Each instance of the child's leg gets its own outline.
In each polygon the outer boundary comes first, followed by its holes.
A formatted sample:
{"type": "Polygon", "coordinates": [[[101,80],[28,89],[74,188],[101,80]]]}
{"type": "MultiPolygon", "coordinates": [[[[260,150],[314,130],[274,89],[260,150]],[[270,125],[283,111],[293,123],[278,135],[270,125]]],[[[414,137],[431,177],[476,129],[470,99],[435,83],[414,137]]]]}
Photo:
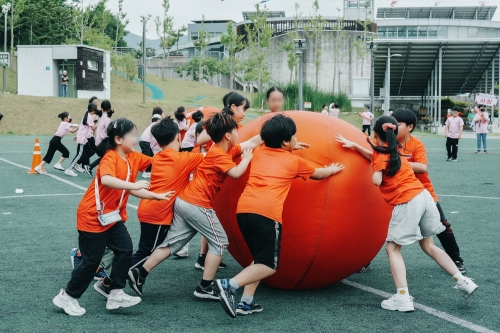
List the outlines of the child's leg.
{"type": "Polygon", "coordinates": [[[147,223],[141,222],[141,231],[138,249],[133,255],[131,261],[131,268],[137,267],[142,265],[152,253],[158,245],[162,243],[166,237],[169,226],[165,225],[158,225],[147,223]]]}
{"type": "Polygon", "coordinates": [[[453,153],[452,151],[453,158],[457,158],[458,151],[458,147],[459,139],[454,139],[453,142],[453,147],[452,145],[453,153]]]}
{"type": "Polygon", "coordinates": [[[202,255],[206,255],[208,252],[208,244],[206,238],[203,236],[202,235],[200,246],[200,254],[202,255]]]}
{"type": "Polygon", "coordinates": [[[49,147],[45,156],[44,156],[42,161],[40,165],[42,167],[47,164],[50,164],[53,158],[55,153],[57,150],[56,146],[53,144],[53,140],[55,139],[52,139],[50,143],[49,147]]]}
{"type": "Polygon", "coordinates": [[[432,237],[428,237],[423,239],[419,241],[419,243],[423,251],[428,255],[449,274],[452,276],[459,272],[458,268],[449,256],[442,250],[434,245],[432,237]]]}
{"type": "Polygon", "coordinates": [[[108,248],[105,251],[100,263],[100,267],[102,267],[109,275],[111,272],[112,265],[114,258],[114,252],[108,248]]]}
{"type": "Polygon", "coordinates": [[[253,296],[258,285],[260,281],[274,274],[277,271],[263,264],[257,264],[253,263],[247,267],[237,275],[233,279],[237,281],[239,286],[245,286],[244,295],[253,296]]]}
{"type": "Polygon", "coordinates": [[[401,250],[402,246],[390,241],[386,245],[386,253],[387,251],[391,271],[396,288],[407,288],[408,284],[406,278],[406,270],[403,258],[402,259],[401,250]]]}
{"type": "Polygon", "coordinates": [[[71,170],[75,167],[76,163],[77,165],[80,159],[83,154],[84,149],[84,145],[82,144],[78,144],[77,149],[77,153],[73,160],[69,166],[68,169],[71,170]]]}
{"type": "Polygon", "coordinates": [[[486,139],[487,137],[487,133],[483,133],[482,136],[483,145],[484,151],[487,151],[487,143],[486,139]]]}
{"type": "Polygon", "coordinates": [[[452,139],[448,138],[446,140],[446,146],[448,158],[452,158],[452,151],[451,144],[451,140],[452,139]]]}
{"type": "Polygon", "coordinates": [[[124,289],[126,283],[126,279],[130,265],[131,255],[132,257],[133,245],[130,236],[123,222],[117,222],[108,231],[109,237],[107,247],[114,252],[114,257],[112,265],[112,271],[110,275],[111,283],[111,289],[124,289]]]}
{"type": "Polygon", "coordinates": [[[481,147],[481,134],[476,134],[477,140],[477,151],[480,151],[481,147]]]}
{"type": "Polygon", "coordinates": [[[58,161],[58,164],[62,165],[62,164],[66,158],[65,157],[61,157],[58,161]]]}
{"type": "Polygon", "coordinates": [[[458,261],[463,263],[463,259],[460,256],[460,250],[455,238],[453,231],[445,216],[443,211],[439,202],[437,202],[436,205],[440,215],[440,221],[446,228],[445,230],[437,235],[438,238],[445,251],[451,258],[454,262],[458,261]]]}

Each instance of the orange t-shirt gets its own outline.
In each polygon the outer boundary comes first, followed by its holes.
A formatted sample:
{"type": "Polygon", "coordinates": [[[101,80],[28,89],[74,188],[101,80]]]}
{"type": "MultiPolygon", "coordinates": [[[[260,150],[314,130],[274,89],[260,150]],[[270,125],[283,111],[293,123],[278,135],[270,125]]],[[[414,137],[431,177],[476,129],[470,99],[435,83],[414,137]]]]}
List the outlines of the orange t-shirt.
{"type": "MultiPolygon", "coordinates": [[[[213,145],[214,144],[212,140],[211,140],[204,145],[206,150],[207,151],[211,150],[210,149],[213,145]]],[[[195,145],[193,152],[194,150],[201,151],[200,148],[200,147],[196,142],[195,145]]],[[[244,125],[238,124],[238,130],[242,128],[243,126],[244,125]]],[[[205,121],[207,120],[206,118],[205,121]]]]}
{"type": "Polygon", "coordinates": [[[157,193],[164,193],[170,191],[175,191],[174,195],[170,198],[170,201],[162,201],[142,199],[138,207],[138,218],[140,222],[158,225],[171,225],[173,217],[173,208],[175,199],[180,192],[187,186],[191,172],[197,168],[203,160],[203,154],[198,154],[185,152],[181,153],[172,149],[165,149],[155,155],[152,160],[151,183],[150,191],[157,193]]]}
{"type": "MultiPolygon", "coordinates": [[[[120,214],[122,221],[126,221],[128,217],[126,209],[127,202],[129,195],[129,191],[125,191],[121,206],[119,208],[119,202],[123,191],[103,186],[100,178],[106,174],[124,181],[127,179],[128,168],[127,161],[130,166],[130,171],[129,182],[134,182],[139,171],[145,171],[147,167],[151,164],[151,158],[136,151],[127,155],[126,161],[114,150],[110,150],[104,156],[100,162],[96,175],[98,182],[100,201],[104,203],[104,214],[120,209],[120,214]]],[[[95,233],[101,233],[112,227],[114,223],[106,226],[102,226],[99,221],[96,205],[95,192],[95,180],[93,179],[87,191],[83,197],[77,209],[77,229],[81,231],[95,233]]]]}
{"type": "Polygon", "coordinates": [[[241,146],[237,145],[233,147],[226,152],[215,143],[205,156],[203,162],[199,165],[193,180],[191,181],[179,195],[181,199],[191,204],[202,207],[212,209],[215,196],[219,191],[226,177],[226,172],[237,166],[234,160],[242,154],[241,146]]]}
{"type": "MultiPolygon", "coordinates": [[[[401,149],[399,150],[401,154],[408,155],[407,159],[409,163],[410,162],[415,162],[423,164],[428,165],[428,161],[426,155],[426,150],[424,145],[420,139],[411,136],[409,140],[405,143],[401,149]]],[[[414,173],[417,178],[429,192],[433,198],[435,202],[438,202],[439,200],[435,192],[432,184],[429,178],[428,172],[423,173],[414,173]]]]}
{"type": "Polygon", "coordinates": [[[416,177],[409,163],[405,157],[401,155],[401,167],[396,174],[391,177],[386,175],[386,170],[388,166],[389,155],[380,153],[373,151],[372,156],[372,167],[374,172],[381,171],[383,176],[381,185],[379,187],[385,201],[390,205],[397,205],[407,203],[424,190],[424,186],[416,177]]]}
{"type": "Polygon", "coordinates": [[[316,168],[312,166],[302,158],[282,149],[276,149],[260,146],[254,150],[254,155],[251,163],[249,179],[237,205],[237,213],[248,213],[259,214],[277,222],[282,223],[282,216],[283,206],[293,181],[298,177],[306,180],[315,172],[316,168]]]}

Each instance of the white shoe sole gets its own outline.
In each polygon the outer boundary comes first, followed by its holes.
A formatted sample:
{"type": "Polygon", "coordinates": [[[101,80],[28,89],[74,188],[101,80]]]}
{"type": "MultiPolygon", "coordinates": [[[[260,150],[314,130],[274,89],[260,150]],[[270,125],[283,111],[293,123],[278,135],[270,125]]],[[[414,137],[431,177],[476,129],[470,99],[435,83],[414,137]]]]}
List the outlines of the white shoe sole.
{"type": "Polygon", "coordinates": [[[255,313],[259,313],[263,311],[263,309],[258,310],[254,310],[246,311],[239,309],[236,310],[237,315],[244,316],[249,315],[255,313]]]}
{"type": "Polygon", "coordinates": [[[189,253],[185,252],[181,252],[183,253],[178,253],[174,254],[176,257],[181,258],[185,258],[189,257],[189,253]]]}
{"type": "Polygon", "coordinates": [[[196,262],[195,264],[195,268],[200,270],[204,271],[204,266],[202,266],[196,262]]]}
{"type": "Polygon", "coordinates": [[[53,300],[53,304],[57,307],[64,310],[65,313],[71,316],[81,316],[85,314],[86,312],[86,310],[84,308],[83,313],[77,313],[67,310],[69,309],[64,308],[63,301],[62,302],[59,298],[59,295],[57,295],[53,300]]]}
{"type": "Polygon", "coordinates": [[[107,299],[109,298],[109,295],[104,292],[104,291],[97,287],[97,283],[98,283],[97,281],[94,285],[94,290],[107,299]]]}
{"type": "Polygon", "coordinates": [[[385,304],[383,301],[381,304],[381,308],[392,311],[407,312],[411,312],[415,310],[413,304],[407,304],[403,306],[396,307],[391,304],[385,304]]]}
{"type": "Polygon", "coordinates": [[[61,171],[65,171],[65,169],[61,167],[62,168],[56,168],[58,167],[54,166],[54,169],[61,171]]]}
{"type": "Polygon", "coordinates": [[[235,309],[232,309],[229,303],[229,299],[226,297],[226,293],[224,292],[220,282],[222,282],[219,280],[215,280],[214,286],[216,289],[216,291],[219,295],[219,299],[225,311],[230,317],[235,318],[237,317],[235,309]]]}
{"type": "Polygon", "coordinates": [[[217,300],[217,301],[221,299],[218,296],[214,295],[203,294],[199,293],[195,290],[194,292],[194,296],[198,298],[203,299],[217,300]]]}
{"type": "Polygon", "coordinates": [[[111,303],[109,297],[106,305],[106,309],[109,310],[115,310],[121,308],[126,308],[134,306],[138,304],[142,301],[142,299],[138,297],[133,298],[137,300],[133,301],[131,301],[124,304],[120,302],[121,303],[114,303],[112,300],[111,303]]]}
{"type": "Polygon", "coordinates": [[[466,298],[466,299],[473,295],[474,292],[477,291],[478,287],[477,284],[469,294],[469,292],[460,290],[462,293],[464,298],[466,298]]]}

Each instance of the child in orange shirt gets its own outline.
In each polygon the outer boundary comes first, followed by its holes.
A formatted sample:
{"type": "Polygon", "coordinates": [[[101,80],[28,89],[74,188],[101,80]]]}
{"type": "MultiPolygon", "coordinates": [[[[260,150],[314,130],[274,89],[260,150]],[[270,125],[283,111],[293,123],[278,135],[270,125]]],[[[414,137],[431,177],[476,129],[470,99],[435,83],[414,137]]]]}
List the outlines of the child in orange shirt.
{"type": "Polygon", "coordinates": [[[261,280],[274,274],[278,267],[282,229],[282,216],[283,206],[293,181],[296,178],[320,180],[331,176],[343,170],[343,166],[335,163],[323,168],[316,168],[312,166],[302,158],[291,153],[297,144],[295,121],[279,113],[264,123],[260,133],[265,145],[255,149],[249,176],[246,186],[239,200],[237,208],[237,218],[240,229],[254,259],[253,263],[233,278],[229,279],[215,280],[215,288],[219,295],[222,306],[231,317],[236,317],[237,314],[246,315],[256,312],[260,312],[264,309],[254,301],[254,295],[258,285],[261,280]],[[236,309],[235,298],[236,289],[245,286],[242,298],[236,309]]]}
{"type": "Polygon", "coordinates": [[[108,138],[104,139],[98,147],[103,157],[95,177],[81,201],[77,211],[77,227],[79,234],[79,246],[81,253],[81,261],[73,270],[71,278],[66,287],[53,299],[53,303],[71,316],[80,316],[86,313],[85,309],[79,305],[78,299],[85,291],[92,280],[106,248],[111,249],[115,255],[110,276],[96,283],[110,287],[106,308],[112,310],[122,307],[130,307],[141,302],[140,298],[127,295],[123,290],[125,286],[133,248],[130,236],[124,224],[127,219],[126,207],[129,194],[145,199],[158,200],[168,200],[172,193],[157,194],[149,191],[150,185],[147,181],[129,182],[136,179],[137,173],[146,169],[151,163],[151,158],[134,151],[137,143],[135,124],[129,120],[122,118],[111,123],[108,127],[108,138]]]}
{"type": "Polygon", "coordinates": [[[172,253],[176,253],[195,236],[197,232],[206,237],[209,248],[205,263],[202,281],[196,288],[194,295],[201,298],[218,300],[218,296],[213,291],[212,283],[224,253],[228,245],[228,238],[213,209],[213,201],[227,175],[236,180],[244,174],[252,158],[252,150],[263,143],[259,135],[238,145],[237,121],[227,113],[222,112],[214,115],[206,123],[206,130],[215,144],[211,148],[198,168],[194,178],[178,196],[174,205],[174,219],[164,242],[157,247],[142,267],[132,269],[129,273],[129,280],[133,289],[140,295],[147,276],[152,269],[169,257],[172,253]],[[234,160],[241,155],[241,162],[237,166],[234,160]]]}
{"type": "Polygon", "coordinates": [[[383,301],[381,305],[384,309],[403,312],[414,311],[413,298],[409,295],[406,277],[406,270],[401,253],[402,246],[411,244],[418,240],[423,251],[432,258],[457,282],[456,288],[462,292],[465,298],[470,296],[478,287],[472,280],[462,275],[450,257],[442,250],[434,245],[432,236],[436,235],[444,231],[445,227],[440,222],[440,216],[432,197],[416,177],[406,157],[401,157],[398,148],[399,144],[397,140],[398,130],[398,124],[392,116],[382,116],[377,121],[374,127],[374,140],[377,145],[368,140],[374,151],[372,152],[373,183],[380,188],[381,193],[387,203],[395,207],[393,212],[389,227],[386,249],[394,281],[398,292],[387,300],[383,301]]]}

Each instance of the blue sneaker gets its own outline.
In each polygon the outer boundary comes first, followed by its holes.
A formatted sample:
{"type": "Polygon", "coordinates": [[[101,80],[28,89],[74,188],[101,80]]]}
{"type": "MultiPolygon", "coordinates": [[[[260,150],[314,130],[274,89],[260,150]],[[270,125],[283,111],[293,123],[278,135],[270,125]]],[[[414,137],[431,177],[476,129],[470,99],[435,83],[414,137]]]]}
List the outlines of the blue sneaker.
{"type": "Polygon", "coordinates": [[[81,259],[81,254],[79,249],[77,248],[73,248],[70,255],[71,263],[73,269],[80,263],[81,259]]]}
{"type": "Polygon", "coordinates": [[[102,267],[99,267],[94,276],[94,280],[102,280],[107,277],[108,277],[107,273],[105,271],[102,267]]]}
{"type": "Polygon", "coordinates": [[[251,304],[247,304],[246,302],[240,301],[237,306],[236,313],[239,315],[248,315],[254,313],[258,313],[263,311],[263,307],[261,305],[257,304],[256,304],[254,300],[251,304]]]}
{"type": "Polygon", "coordinates": [[[231,287],[229,283],[229,279],[216,279],[214,285],[214,289],[219,296],[219,299],[223,308],[227,314],[233,318],[236,318],[236,313],[235,294],[236,290],[232,287],[231,287]]]}
{"type": "Polygon", "coordinates": [[[111,290],[111,288],[109,284],[108,286],[104,284],[104,280],[98,280],[94,285],[94,287],[95,291],[106,298],[108,298],[111,290]]]}

